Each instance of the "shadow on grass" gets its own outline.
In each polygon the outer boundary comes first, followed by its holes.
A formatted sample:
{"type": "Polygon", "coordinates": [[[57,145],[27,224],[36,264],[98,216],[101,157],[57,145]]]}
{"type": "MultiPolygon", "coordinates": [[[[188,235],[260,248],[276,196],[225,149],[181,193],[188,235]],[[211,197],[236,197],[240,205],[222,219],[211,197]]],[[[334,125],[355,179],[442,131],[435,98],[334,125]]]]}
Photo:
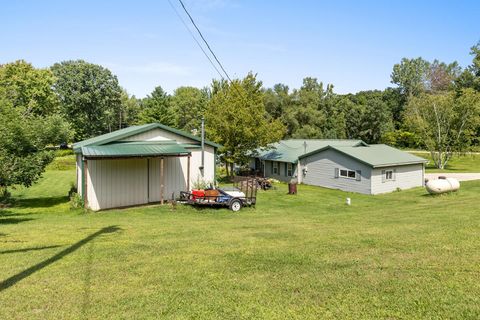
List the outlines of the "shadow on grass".
{"type": "Polygon", "coordinates": [[[35,219],[29,218],[14,218],[8,217],[10,218],[0,218],[0,225],[5,224],[17,224],[23,222],[29,221],[35,219]]]}
{"type": "Polygon", "coordinates": [[[0,292],[7,289],[27,277],[40,270],[61,259],[67,255],[72,253],[87,243],[93,240],[100,235],[110,233],[114,233],[122,229],[116,226],[110,226],[101,229],[98,231],[86,237],[67,248],[51,257],[16,274],[7,279],[0,283],[0,292]]]}
{"type": "Polygon", "coordinates": [[[16,207],[25,208],[45,208],[68,202],[69,200],[68,196],[60,196],[58,197],[44,197],[36,198],[16,199],[14,206],[16,207]]]}
{"type": "Polygon", "coordinates": [[[10,250],[0,251],[0,256],[1,254],[16,253],[20,252],[37,251],[47,249],[60,247],[60,245],[55,245],[51,246],[37,247],[30,248],[16,249],[10,250]]]}

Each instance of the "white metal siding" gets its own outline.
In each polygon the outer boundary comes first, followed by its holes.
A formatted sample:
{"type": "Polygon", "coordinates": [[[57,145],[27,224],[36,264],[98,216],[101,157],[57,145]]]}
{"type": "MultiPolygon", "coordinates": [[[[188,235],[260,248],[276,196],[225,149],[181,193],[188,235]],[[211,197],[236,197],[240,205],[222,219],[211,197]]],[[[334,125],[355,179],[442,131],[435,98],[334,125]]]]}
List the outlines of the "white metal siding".
{"type": "MultiPolygon", "coordinates": [[[[187,172],[182,168],[186,168],[187,158],[185,157],[169,157],[164,159],[164,200],[172,200],[172,192],[174,195],[174,199],[178,198],[180,194],[180,191],[186,191],[187,172]]],[[[160,164],[161,160],[159,158],[149,159],[149,202],[157,202],[161,200],[160,197],[161,192],[160,187],[160,164]]]]}
{"type": "Polygon", "coordinates": [[[377,168],[373,169],[372,174],[372,194],[377,194],[386,193],[394,191],[398,188],[403,190],[415,187],[423,186],[424,181],[423,172],[423,164],[413,164],[415,165],[395,166],[396,167],[377,168]],[[382,170],[395,170],[394,176],[395,174],[394,180],[386,181],[382,176],[382,170]]]}
{"type": "Polygon", "coordinates": [[[302,183],[353,192],[368,194],[371,192],[370,177],[372,169],[368,166],[338,152],[328,148],[327,150],[314,154],[301,160],[301,167],[307,167],[307,172],[304,176],[302,172],[298,172],[303,175],[301,179],[302,183]],[[335,178],[335,168],[361,171],[361,181],[341,177],[335,178]]]}
{"type": "Polygon", "coordinates": [[[82,181],[82,177],[83,173],[81,169],[82,162],[82,158],[81,154],[77,154],[76,157],[76,181],[77,193],[80,195],[82,195],[82,187],[83,189],[82,181]]]}
{"type": "Polygon", "coordinates": [[[190,139],[186,137],[161,129],[157,128],[135,135],[122,139],[121,141],[155,141],[170,140],[174,140],[180,143],[198,143],[198,141],[190,139]]]}
{"type": "Polygon", "coordinates": [[[147,159],[137,158],[135,159],[95,160],[87,160],[88,171],[87,182],[87,190],[88,206],[93,210],[97,210],[143,204],[148,203],[148,194],[147,159]]]}
{"type": "MultiPolygon", "coordinates": [[[[87,194],[89,207],[93,210],[97,210],[156,202],[160,201],[160,158],[154,158],[148,159],[144,158],[135,158],[133,159],[120,159],[88,160],[87,194]]],[[[170,200],[173,192],[175,197],[179,197],[179,192],[186,190],[188,157],[164,157],[164,200],[170,200]]],[[[215,148],[205,145],[204,166],[203,174],[200,169],[201,163],[201,149],[191,149],[190,170],[190,189],[198,179],[211,183],[215,181],[215,148]]],[[[159,129],[155,129],[125,139],[122,141],[135,141],[174,140],[181,143],[199,142],[159,129]]],[[[77,156],[77,173],[81,168],[81,156],[77,156]]],[[[77,185],[82,186],[82,174],[77,174],[77,185]]]]}
{"type": "Polygon", "coordinates": [[[214,148],[209,146],[205,146],[204,164],[204,168],[203,175],[200,170],[201,162],[201,150],[199,149],[192,150],[191,160],[190,167],[190,188],[198,180],[202,180],[208,183],[213,183],[215,180],[215,163],[214,148]]]}

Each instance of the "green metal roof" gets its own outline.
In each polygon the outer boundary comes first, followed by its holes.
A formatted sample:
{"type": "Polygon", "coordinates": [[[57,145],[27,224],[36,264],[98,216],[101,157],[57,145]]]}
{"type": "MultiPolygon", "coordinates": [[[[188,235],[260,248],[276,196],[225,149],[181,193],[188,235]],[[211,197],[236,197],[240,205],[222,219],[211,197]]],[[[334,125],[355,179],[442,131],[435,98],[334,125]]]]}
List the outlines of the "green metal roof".
{"type": "Polygon", "coordinates": [[[139,143],[117,143],[113,144],[110,144],[98,146],[87,146],[81,147],[81,153],[88,158],[93,158],[97,157],[102,158],[109,157],[107,158],[124,157],[138,157],[161,156],[177,156],[190,154],[191,152],[181,145],[177,144],[171,144],[157,143],[158,144],[149,143],[143,144],[139,143]]]}
{"type": "Polygon", "coordinates": [[[421,163],[427,162],[427,160],[423,158],[415,156],[407,152],[382,144],[375,144],[371,145],[347,146],[334,146],[330,145],[325,147],[303,155],[298,158],[304,158],[328,149],[333,149],[375,168],[376,167],[381,167],[399,165],[403,165],[421,163]]]}
{"type": "MultiPolygon", "coordinates": [[[[201,138],[193,135],[187,132],[169,127],[158,123],[149,124],[134,126],[118,130],[105,134],[85,140],[78,142],[73,145],[74,152],[79,153],[83,147],[88,146],[98,146],[113,142],[141,133],[154,129],[162,129],[169,132],[174,133],[198,142],[201,142],[201,138]]],[[[222,146],[218,144],[207,140],[205,140],[205,144],[217,148],[222,146]]]]}
{"type": "Polygon", "coordinates": [[[351,140],[333,139],[329,140],[317,139],[292,139],[288,140],[282,140],[277,143],[272,144],[268,150],[258,151],[258,157],[263,160],[297,163],[299,157],[305,154],[325,147],[329,145],[342,146],[352,146],[366,144],[361,140],[351,140]],[[304,144],[306,141],[306,149],[304,144]]]}

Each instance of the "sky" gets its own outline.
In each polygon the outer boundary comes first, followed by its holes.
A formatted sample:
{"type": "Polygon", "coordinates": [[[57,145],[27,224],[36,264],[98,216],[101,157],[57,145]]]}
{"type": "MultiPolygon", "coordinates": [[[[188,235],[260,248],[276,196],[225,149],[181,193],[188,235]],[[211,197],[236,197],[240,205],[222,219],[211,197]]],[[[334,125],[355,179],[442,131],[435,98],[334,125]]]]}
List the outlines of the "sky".
{"type": "MultiPolygon", "coordinates": [[[[480,1],[378,1],[194,0],[183,0],[186,6],[215,53],[232,78],[244,77],[250,71],[256,73],[266,88],[282,82],[292,88],[300,88],[303,78],[308,76],[333,85],[336,93],[354,93],[362,90],[381,89],[391,86],[390,77],[393,65],[403,58],[423,57],[428,60],[438,59],[445,62],[458,61],[463,68],[471,63],[470,48],[480,40],[480,1]]],[[[198,47],[172,7],[189,23],[177,0],[94,1],[0,0],[0,64],[23,59],[40,68],[46,68],[59,61],[81,59],[107,67],[117,76],[122,87],[139,98],[146,96],[158,85],[170,93],[179,86],[206,87],[219,76],[198,47]]]]}

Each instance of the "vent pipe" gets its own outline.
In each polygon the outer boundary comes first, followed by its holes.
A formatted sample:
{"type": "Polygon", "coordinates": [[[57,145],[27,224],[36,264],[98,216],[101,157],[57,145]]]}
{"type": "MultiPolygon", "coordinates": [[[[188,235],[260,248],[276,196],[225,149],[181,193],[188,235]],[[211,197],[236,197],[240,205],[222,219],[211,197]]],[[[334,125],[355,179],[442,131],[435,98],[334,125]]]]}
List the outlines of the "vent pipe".
{"type": "Polygon", "coordinates": [[[307,152],[307,143],[305,140],[303,146],[304,144],[304,154],[308,153],[307,152]]]}
{"type": "Polygon", "coordinates": [[[200,170],[202,170],[203,172],[204,166],[204,160],[205,142],[205,124],[204,117],[202,117],[201,124],[201,165],[200,170]]]}

